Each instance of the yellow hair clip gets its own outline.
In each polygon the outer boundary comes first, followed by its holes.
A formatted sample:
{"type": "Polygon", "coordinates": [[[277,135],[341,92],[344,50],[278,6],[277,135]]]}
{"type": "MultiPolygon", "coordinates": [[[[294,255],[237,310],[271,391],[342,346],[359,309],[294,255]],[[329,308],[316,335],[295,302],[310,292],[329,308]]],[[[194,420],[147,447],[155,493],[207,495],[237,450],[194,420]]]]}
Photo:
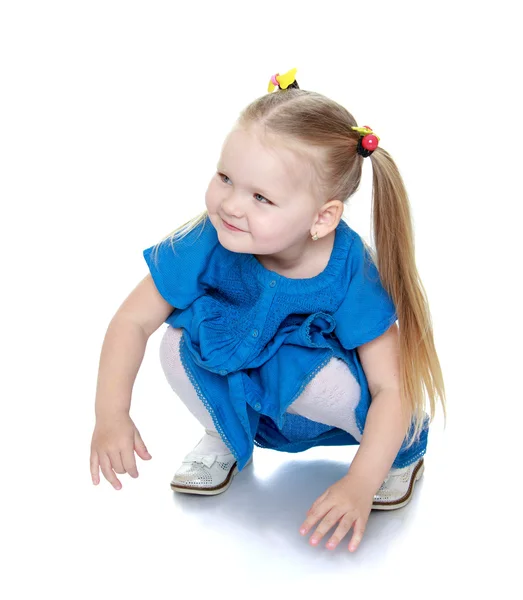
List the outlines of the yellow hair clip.
{"type": "Polygon", "coordinates": [[[282,75],[278,74],[273,75],[270,80],[268,87],[268,92],[272,92],[277,86],[281,89],[285,89],[295,81],[295,76],[298,69],[295,68],[282,75]]]}
{"type": "MultiPolygon", "coordinates": [[[[351,129],[356,131],[359,133],[364,136],[366,135],[373,134],[373,130],[366,126],[362,126],[364,127],[351,127],[351,129]]],[[[380,137],[376,136],[379,141],[380,137]]]]}

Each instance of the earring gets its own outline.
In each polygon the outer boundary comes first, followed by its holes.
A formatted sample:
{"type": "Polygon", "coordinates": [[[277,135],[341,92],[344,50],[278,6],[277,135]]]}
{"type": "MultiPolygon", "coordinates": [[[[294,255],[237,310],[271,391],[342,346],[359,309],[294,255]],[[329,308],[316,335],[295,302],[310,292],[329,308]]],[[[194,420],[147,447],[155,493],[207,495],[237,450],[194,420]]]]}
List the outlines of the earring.
{"type": "Polygon", "coordinates": [[[317,232],[312,236],[312,240],[315,241],[319,240],[318,239],[318,237],[317,232]]]}

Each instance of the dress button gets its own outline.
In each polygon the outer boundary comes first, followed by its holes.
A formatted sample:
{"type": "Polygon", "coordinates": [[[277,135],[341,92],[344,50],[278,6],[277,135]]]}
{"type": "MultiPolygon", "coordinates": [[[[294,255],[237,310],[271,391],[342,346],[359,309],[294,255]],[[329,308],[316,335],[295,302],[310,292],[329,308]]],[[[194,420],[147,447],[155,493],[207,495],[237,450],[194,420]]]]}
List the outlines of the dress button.
{"type": "Polygon", "coordinates": [[[272,280],[269,285],[271,286],[269,287],[274,287],[276,285],[276,281],[274,280],[272,280]]]}
{"type": "Polygon", "coordinates": [[[261,409],[261,405],[258,401],[254,406],[254,408],[257,412],[258,411],[261,409]]]}
{"type": "Polygon", "coordinates": [[[227,375],[227,371],[222,369],[222,370],[219,371],[219,374],[223,376],[226,375],[227,375]]]}
{"type": "Polygon", "coordinates": [[[255,329],[252,332],[252,337],[257,337],[259,332],[257,331],[259,330],[255,329]]]}

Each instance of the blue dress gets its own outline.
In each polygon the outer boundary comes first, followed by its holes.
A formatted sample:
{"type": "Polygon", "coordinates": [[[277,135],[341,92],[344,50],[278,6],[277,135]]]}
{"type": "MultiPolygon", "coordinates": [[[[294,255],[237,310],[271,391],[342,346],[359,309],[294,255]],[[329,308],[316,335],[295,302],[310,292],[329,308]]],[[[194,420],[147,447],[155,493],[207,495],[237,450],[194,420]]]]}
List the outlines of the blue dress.
{"type": "MultiPolygon", "coordinates": [[[[355,348],[380,336],[398,320],[394,305],[381,284],[377,270],[359,235],[341,220],[335,231],[335,240],[329,263],[322,273],[310,279],[290,279],[268,270],[251,254],[231,252],[221,245],[212,222],[207,219],[179,241],[163,241],[153,254],[153,246],[144,250],[143,254],[159,293],[175,308],[166,320],[167,325],[184,330],[179,346],[181,361],[198,395],[208,410],[219,433],[243,470],[255,446],[288,452],[299,452],[317,446],[359,444],[354,437],[340,429],[285,412],[311,380],[334,356],[344,361],[360,385],[361,396],[355,412],[358,428],[362,434],[371,399],[367,381],[355,348]]],[[[396,468],[406,466],[425,454],[428,434],[427,425],[418,440],[407,450],[404,442],[392,466],[396,468]]]]}

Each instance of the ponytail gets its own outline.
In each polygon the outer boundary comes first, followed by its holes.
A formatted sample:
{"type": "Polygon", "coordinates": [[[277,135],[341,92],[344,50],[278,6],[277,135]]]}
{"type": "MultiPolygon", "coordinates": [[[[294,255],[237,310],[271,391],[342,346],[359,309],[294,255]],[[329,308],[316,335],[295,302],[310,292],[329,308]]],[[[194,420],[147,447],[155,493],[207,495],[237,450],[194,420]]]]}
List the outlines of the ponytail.
{"type": "Polygon", "coordinates": [[[411,435],[407,447],[411,446],[426,425],[425,402],[425,391],[430,401],[430,423],[434,418],[437,399],[441,401],[446,422],[445,388],[442,373],[434,343],[431,318],[427,298],[415,264],[413,232],[409,202],[402,178],[391,156],[379,146],[371,155],[373,170],[373,188],[372,217],[377,266],[382,283],[394,302],[399,322],[400,356],[400,388],[403,408],[406,414],[412,414],[411,435]]]}

